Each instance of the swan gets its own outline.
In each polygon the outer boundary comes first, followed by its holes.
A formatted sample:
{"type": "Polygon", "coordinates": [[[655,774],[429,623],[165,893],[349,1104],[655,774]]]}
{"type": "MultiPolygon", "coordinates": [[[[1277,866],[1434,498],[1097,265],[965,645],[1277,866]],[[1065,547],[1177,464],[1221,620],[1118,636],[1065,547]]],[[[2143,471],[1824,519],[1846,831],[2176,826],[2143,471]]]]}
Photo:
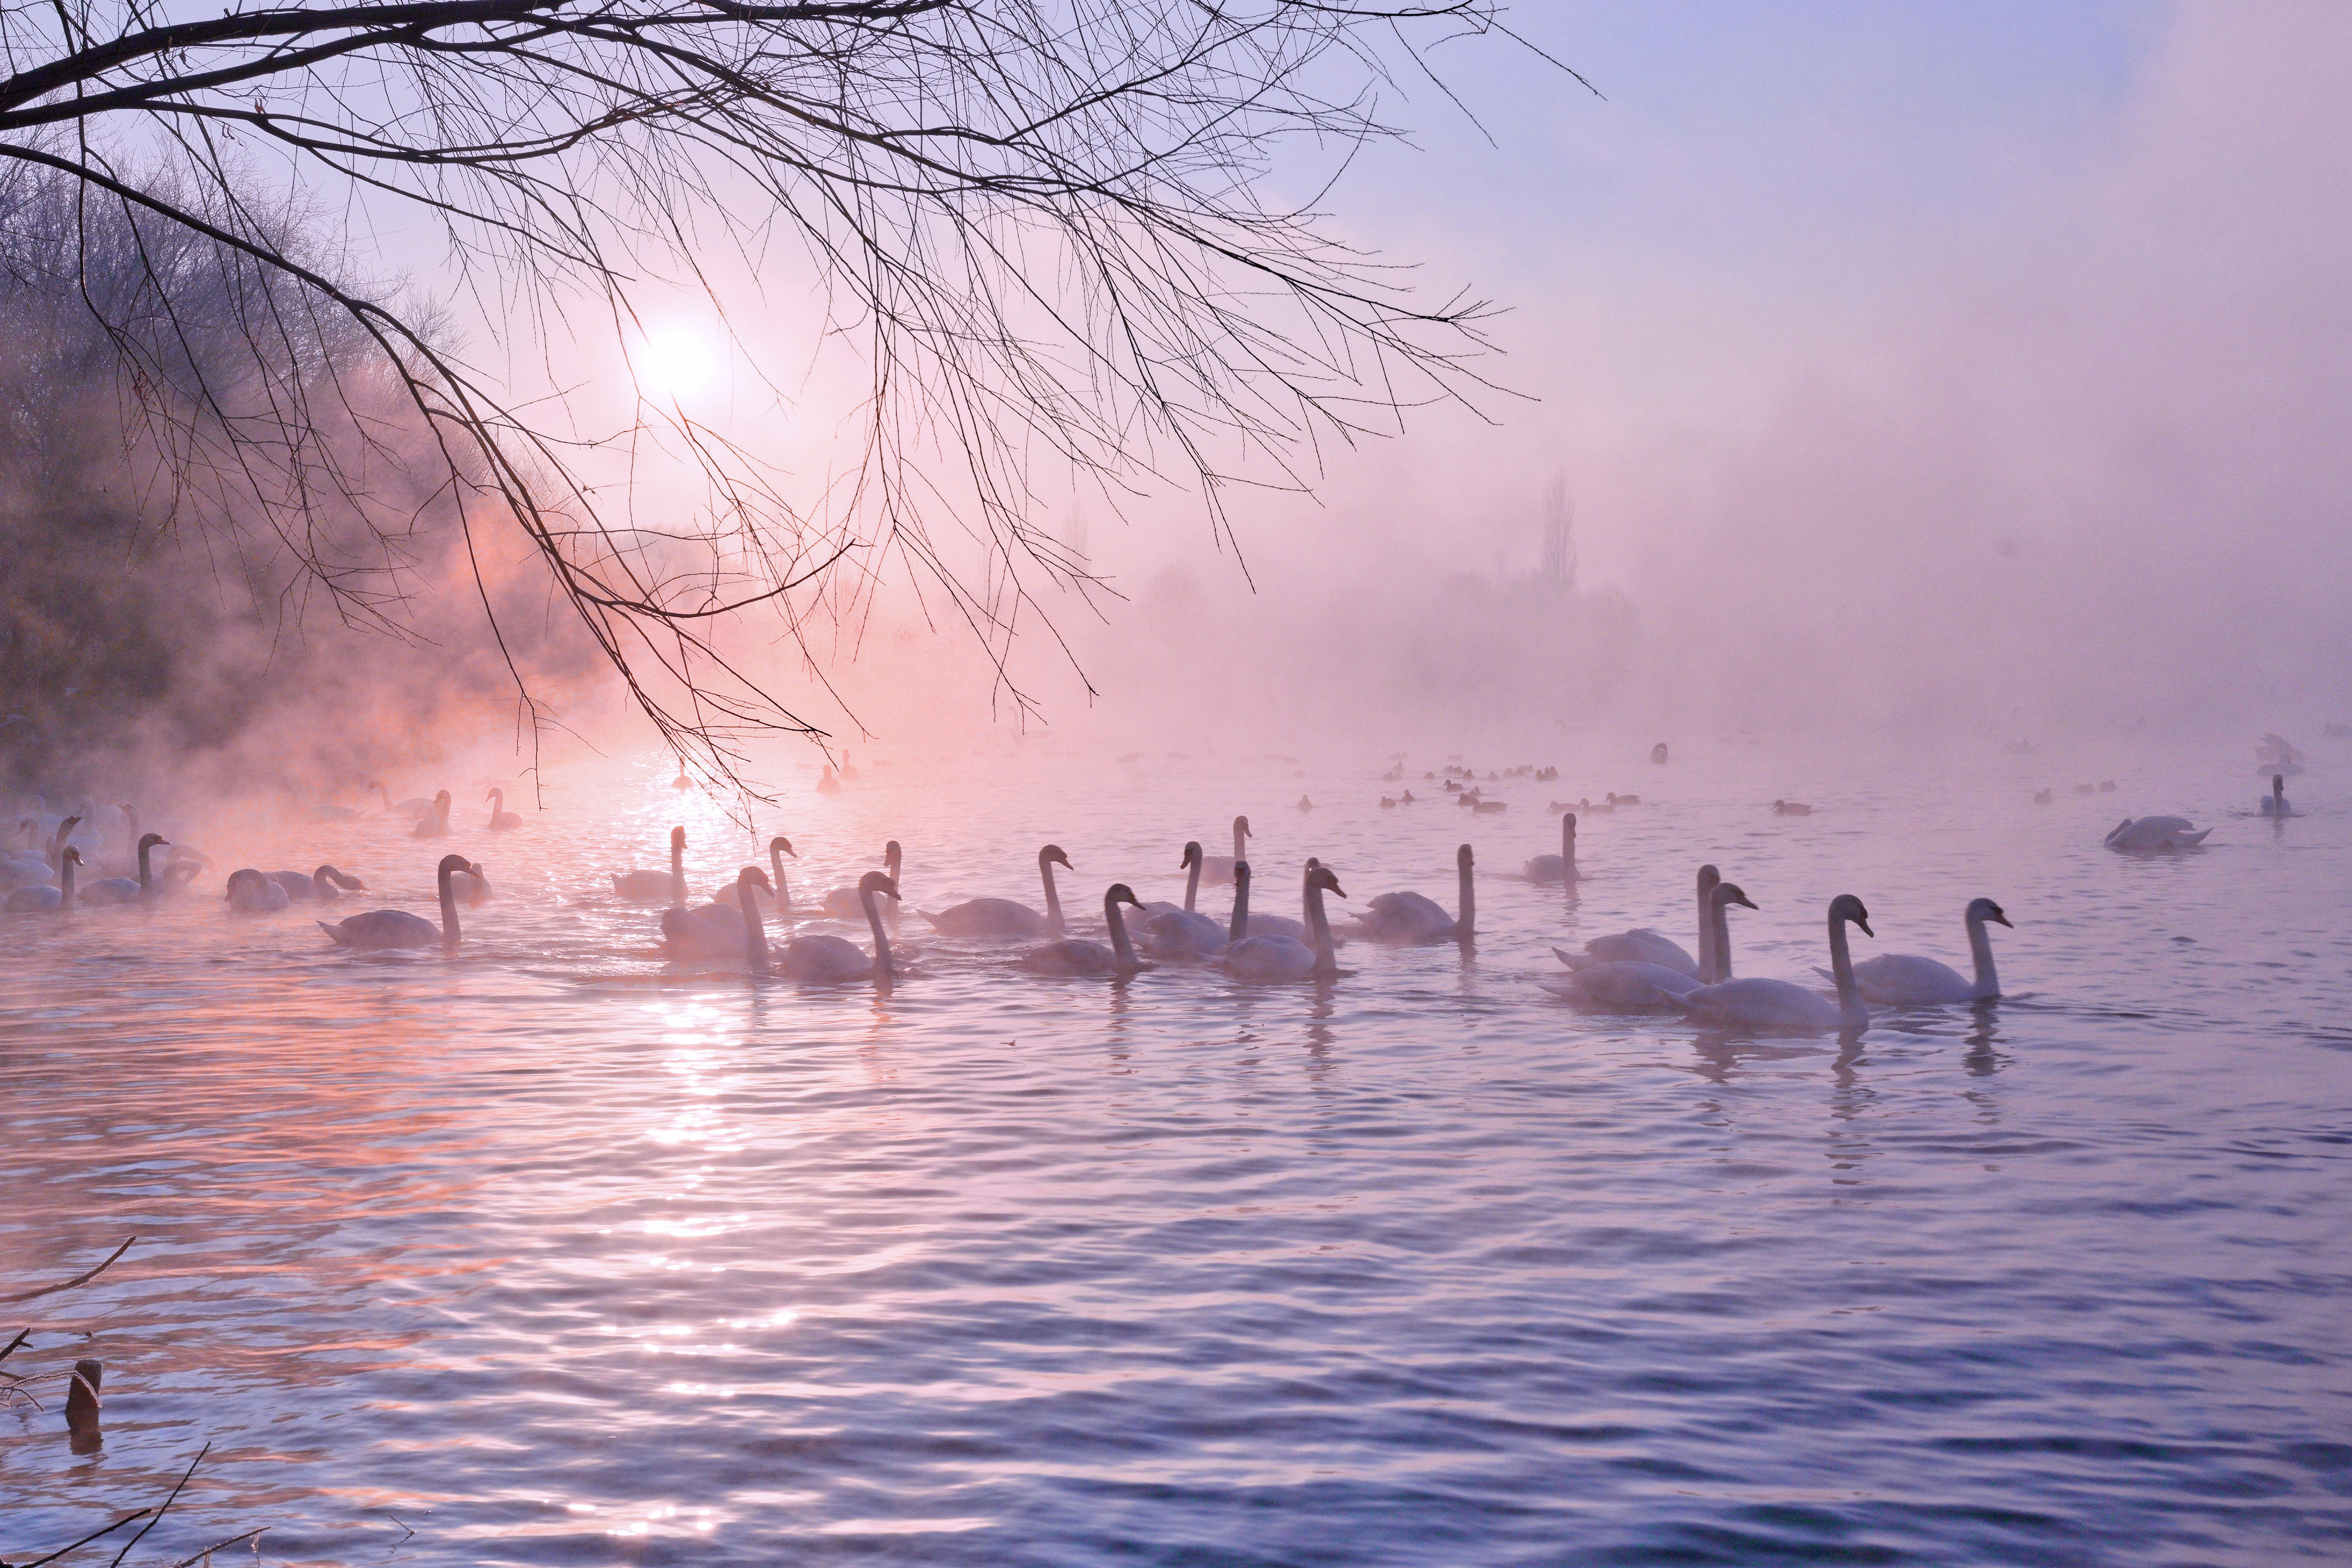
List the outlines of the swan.
{"type": "Polygon", "coordinates": [[[290,900],[286,889],[256,868],[245,868],[233,872],[227,879],[224,898],[234,912],[244,914],[272,912],[287,908],[290,900]]]}
{"type": "MultiPolygon", "coordinates": [[[[1990,898],[1976,898],[1966,907],[1965,926],[1975,973],[1972,981],[1934,959],[1910,954],[1882,954],[1853,965],[1853,975],[1865,1002],[1883,1006],[1936,1005],[1996,999],[2000,993],[1986,922],[2011,925],[2001,908],[1990,898]]],[[[1833,979],[1828,971],[1815,971],[1833,979]]]]}
{"type": "Polygon", "coordinates": [[[1642,927],[1590,940],[1580,953],[1554,947],[1555,955],[1572,971],[1607,963],[1633,962],[1650,963],[1675,970],[1704,984],[1726,977],[1716,973],[1712,961],[1711,893],[1721,880],[1717,868],[1709,863],[1699,868],[1696,879],[1699,957],[1695,961],[1687,951],[1653,928],[1642,927]]]}
{"type": "Polygon", "coordinates": [[[794,937],[782,951],[782,966],[793,979],[805,983],[833,983],[873,978],[886,986],[893,977],[890,951],[876,898],[885,896],[896,900],[899,895],[888,876],[880,870],[866,873],[858,886],[859,897],[876,945],[872,959],[844,938],[823,934],[794,937]]]}
{"type": "Polygon", "coordinates": [[[95,880],[80,889],[78,900],[85,904],[122,904],[154,896],[155,890],[151,864],[152,849],[169,843],[159,835],[149,833],[140,838],[137,848],[137,877],[111,877],[95,880]]]}
{"type": "Polygon", "coordinates": [[[1033,909],[1008,900],[991,898],[975,899],[926,917],[940,933],[952,937],[1059,937],[1065,924],[1052,868],[1056,865],[1074,869],[1061,847],[1048,844],[1038,852],[1038,863],[1047,910],[1042,917],[1033,909]]]}
{"type": "Polygon", "coordinates": [[[1246,854],[1245,840],[1253,835],[1248,817],[1238,815],[1233,821],[1233,840],[1234,852],[1232,857],[1207,857],[1202,863],[1202,881],[1212,886],[1231,884],[1234,879],[1234,868],[1246,854]]]}
{"type": "Polygon", "coordinates": [[[764,969],[764,931],[754,943],[752,934],[757,923],[756,907],[747,920],[744,901],[754,889],[773,893],[764,871],[757,866],[745,866],[728,890],[734,894],[733,902],[714,901],[692,910],[675,905],[661,911],[658,923],[671,961],[698,958],[724,960],[747,959],[755,969],[764,969]]]}
{"type": "Polygon", "coordinates": [[[443,837],[448,835],[452,796],[448,790],[436,792],[429,812],[412,827],[412,836],[418,837],[443,837]]]}
{"type": "Polygon", "coordinates": [[[2126,817],[2105,837],[2105,846],[2122,852],[2147,852],[2188,849],[2199,847],[2212,829],[2195,830],[2188,818],[2177,816],[2161,816],[2135,819],[2126,817]]]}
{"type": "Polygon", "coordinates": [[[844,786],[836,777],[833,767],[830,763],[824,765],[823,773],[815,787],[818,792],[829,795],[838,795],[844,786]]]}
{"type": "Polygon", "coordinates": [[[49,910],[68,910],[75,900],[77,870],[82,861],[79,849],[67,846],[60,854],[58,871],[60,881],[58,886],[41,884],[20,887],[8,895],[5,908],[12,912],[41,911],[49,910]]]}
{"type": "Polygon", "coordinates": [[[1413,943],[1452,939],[1468,942],[1475,933],[1475,910],[1473,847],[1466,843],[1457,847],[1459,917],[1450,917],[1433,901],[1415,892],[1386,893],[1375,896],[1359,920],[1359,931],[1372,941],[1393,943],[1413,943]]]}
{"type": "Polygon", "coordinates": [[[1173,959],[1213,957],[1226,945],[1225,929],[1195,910],[1203,849],[1198,841],[1187,841],[1181,864],[1188,872],[1185,899],[1181,906],[1160,903],[1140,906],[1144,913],[1145,944],[1155,957],[1173,959]]]}
{"type": "Polygon", "coordinates": [[[19,887],[48,883],[53,874],[49,860],[39,851],[37,823],[33,817],[27,816],[19,821],[18,829],[25,837],[25,847],[0,859],[0,889],[11,890],[19,887]]]}
{"type": "Polygon", "coordinates": [[[1570,811],[1561,816],[1561,848],[1559,855],[1538,855],[1525,862],[1521,875],[1530,882],[1552,883],[1580,879],[1576,862],[1577,816],[1570,811]]]}
{"type": "MultiPolygon", "coordinates": [[[[827,892],[822,902],[823,912],[828,917],[840,920],[856,920],[861,917],[864,909],[861,881],[858,885],[835,888],[827,892]]],[[[886,841],[883,870],[895,889],[899,886],[903,850],[898,839],[886,841]]]]}
{"type": "Polygon", "coordinates": [[[1164,900],[1153,900],[1139,906],[1141,916],[1147,921],[1160,914],[1195,911],[1201,879],[1201,867],[1203,857],[1202,847],[1198,840],[1189,840],[1183,845],[1179,868],[1187,872],[1186,889],[1183,901],[1181,905],[1164,900]]]}
{"type": "Polygon", "coordinates": [[[1728,978],[1727,906],[1755,907],[1737,885],[1702,877],[1701,898],[1706,912],[1702,921],[1701,971],[1715,977],[1710,982],[1677,968],[1635,959],[1589,964],[1562,978],[1538,981],[1546,990],[1585,1007],[1612,1011],[1649,1011],[1679,1008],[1682,999],[1703,984],[1728,978]]]}
{"type": "Polygon", "coordinates": [[[686,790],[693,787],[690,780],[688,775],[685,763],[680,758],[677,775],[671,783],[674,789],[686,790]]]}
{"type": "Polygon", "coordinates": [[[504,795],[502,789],[492,788],[485,798],[491,803],[492,810],[486,826],[491,831],[506,831],[520,827],[524,822],[520,815],[504,810],[504,795]]]}
{"type": "Polygon", "coordinates": [[[686,843],[686,829],[681,826],[670,829],[670,868],[667,873],[641,868],[610,876],[615,896],[645,902],[666,899],[682,907],[688,896],[681,859],[686,843]]]}
{"type": "Polygon", "coordinates": [[[370,781],[364,788],[377,793],[382,800],[385,815],[405,816],[413,819],[423,816],[432,809],[433,802],[422,797],[412,797],[396,802],[392,799],[385,785],[379,781],[370,781]]]}
{"type": "Polygon", "coordinates": [[[339,889],[364,890],[364,883],[330,865],[322,865],[307,876],[297,871],[284,870],[265,874],[268,879],[280,887],[291,900],[314,900],[329,902],[339,897],[339,889]]]}
{"type": "Polygon", "coordinates": [[[1111,944],[1108,948],[1090,941],[1066,938],[1029,951],[1020,961],[1022,967],[1041,974],[1077,977],[1131,974],[1150,966],[1138,958],[1127,932],[1120,907],[1121,903],[1142,907],[1127,884],[1114,884],[1105,894],[1104,907],[1111,944]]]}
{"type": "Polygon", "coordinates": [[[2260,812],[2264,816],[2279,819],[2296,815],[2284,795],[2284,774],[2273,773],[2272,794],[2260,801],[2260,812]]]}
{"type": "Polygon", "coordinates": [[[457,873],[474,869],[464,857],[452,853],[440,859],[436,872],[441,923],[437,930],[431,921],[403,910],[379,910],[354,915],[336,922],[320,921],[316,922],[337,946],[366,951],[427,946],[437,942],[454,949],[461,935],[452,879],[457,873]]]}
{"type": "Polygon", "coordinates": [[[1854,894],[1841,894],[1829,906],[1828,921],[1832,975],[1839,995],[1834,1003],[1804,987],[1782,980],[1758,978],[1730,980],[1697,988],[1680,998],[1679,1004],[1693,1020],[1704,1026],[1771,1032],[1818,1033],[1866,1028],[1870,1018],[1856,982],[1845,930],[1849,922],[1872,936],[1865,908],[1854,894]]]}
{"type": "Polygon", "coordinates": [[[1234,979],[1254,982],[1286,982],[1334,976],[1338,973],[1336,952],[1322,900],[1324,891],[1346,897],[1332,871],[1318,864],[1309,869],[1305,885],[1305,908],[1313,941],[1311,945],[1288,935],[1248,934],[1252,922],[1246,908],[1250,872],[1245,859],[1234,866],[1235,902],[1230,938],[1223,961],[1226,972],[1234,979]]]}
{"type": "MultiPolygon", "coordinates": [[[[773,876],[773,886],[769,889],[777,902],[772,914],[780,921],[794,920],[788,882],[782,861],[785,855],[798,857],[788,838],[777,835],[770,840],[768,847],[773,876]]],[[[738,884],[730,884],[714,892],[714,902],[737,905],[739,896],[738,884]]]]}

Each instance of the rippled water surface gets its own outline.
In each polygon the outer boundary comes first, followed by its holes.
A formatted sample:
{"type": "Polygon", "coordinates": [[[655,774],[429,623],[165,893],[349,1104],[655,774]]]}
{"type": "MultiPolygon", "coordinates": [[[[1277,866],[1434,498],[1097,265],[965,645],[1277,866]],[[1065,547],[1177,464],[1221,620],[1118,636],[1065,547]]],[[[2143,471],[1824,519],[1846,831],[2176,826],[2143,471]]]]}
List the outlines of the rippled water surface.
{"type": "MultiPolygon", "coordinates": [[[[1727,751],[1708,761],[1573,768],[1559,784],[1498,784],[1509,813],[1378,807],[1378,770],[1167,759],[894,768],[761,818],[795,838],[800,891],[849,882],[898,837],[911,907],[992,891],[1034,900],[1037,845],[1066,847],[1073,914],[1093,926],[1108,880],[1175,898],[1177,846],[1249,811],[1263,898],[1319,854],[1353,897],[1417,887],[1450,905],[1454,845],[1479,847],[1481,935],[1474,950],[1348,948],[1334,984],[1248,988],[1170,967],[1119,984],[1031,978],[997,949],[918,940],[920,970],[887,996],[676,973],[652,952],[653,912],[598,891],[602,871],[658,863],[669,823],[686,820],[697,894],[754,856],[752,837],[646,766],[597,789],[572,777],[514,834],[457,833],[497,883],[456,958],[337,954],[296,909],[240,920],[210,896],[56,921],[11,917],[0,1022],[0,1293],[77,1271],[135,1232],[139,1246],[90,1287],[0,1312],[36,1331],[8,1367],[51,1373],[87,1354],[107,1364],[105,1447],[69,1454],[55,1408],[0,1414],[0,1557],[19,1562],[159,1496],[207,1441],[195,1481],[132,1560],[164,1562],[265,1523],[265,1560],[320,1563],[2254,1563],[2352,1561],[2352,995],[2344,797],[2322,777],[2298,782],[2306,817],[2263,823],[2249,766],[2183,756],[2085,800],[2026,758],[1843,772],[1727,751]],[[1833,893],[1861,893],[1885,950],[1966,960],[1958,911],[1980,892],[2008,908],[1999,1006],[1881,1016],[1860,1041],[1727,1039],[1675,1021],[1582,1016],[1538,989],[1552,944],[1647,922],[1691,942],[1687,888],[1708,858],[1764,906],[1735,927],[1742,973],[1804,976],[1833,893]],[[1570,897],[1497,876],[1557,842],[1548,797],[1639,789],[1643,804],[1584,821],[1584,880],[1570,897]],[[2116,818],[2153,810],[2220,821],[2204,853],[2136,861],[2099,848],[2116,818]],[[1776,818],[1763,803],[1794,793],[1819,813],[1776,818]]],[[[371,816],[236,847],[241,861],[356,869],[376,902],[426,910],[436,854],[371,816]]]]}

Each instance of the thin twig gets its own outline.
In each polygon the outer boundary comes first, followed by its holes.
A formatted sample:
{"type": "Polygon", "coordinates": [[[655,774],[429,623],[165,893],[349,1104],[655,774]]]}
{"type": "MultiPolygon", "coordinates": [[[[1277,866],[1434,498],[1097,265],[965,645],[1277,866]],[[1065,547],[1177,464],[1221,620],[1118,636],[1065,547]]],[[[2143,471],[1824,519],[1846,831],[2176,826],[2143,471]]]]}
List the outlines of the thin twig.
{"type": "Polygon", "coordinates": [[[160,1522],[193,1475],[194,1470],[208,1452],[210,1445],[208,1440],[199,1451],[171,1492],[151,1518],[121,1550],[109,1568],[119,1568],[129,1553],[155,1524],[160,1522]]]}
{"type": "Polygon", "coordinates": [[[152,1509],[143,1509],[129,1514],[65,1547],[27,1563],[20,1565],[20,1568],[40,1568],[103,1536],[153,1511],[152,1509]]]}
{"type": "Polygon", "coordinates": [[[140,1238],[133,1234],[100,1264],[80,1275],[65,1281],[18,1294],[0,1298],[0,1305],[15,1305],[79,1286],[93,1279],[122,1256],[140,1238]]]}
{"type": "Polygon", "coordinates": [[[213,1552],[258,1536],[270,1527],[263,1526],[241,1533],[213,1544],[173,1565],[172,1568],[190,1568],[213,1552]]]}

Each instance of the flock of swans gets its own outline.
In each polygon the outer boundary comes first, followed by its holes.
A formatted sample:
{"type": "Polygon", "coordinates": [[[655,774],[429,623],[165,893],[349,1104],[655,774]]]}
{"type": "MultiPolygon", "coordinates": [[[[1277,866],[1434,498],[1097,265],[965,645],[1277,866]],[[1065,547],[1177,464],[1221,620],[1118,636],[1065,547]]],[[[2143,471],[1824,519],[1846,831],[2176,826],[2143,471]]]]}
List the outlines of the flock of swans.
{"type": "MultiPolygon", "coordinates": [[[[1143,902],[1125,881],[1109,885],[1102,898],[1104,942],[1070,933],[1055,871],[1074,871],[1066,851],[1048,843],[1035,856],[1042,908],[1011,897],[983,897],[915,914],[942,940],[1020,943],[1017,966],[1041,975],[1124,977],[1163,964],[1200,967],[1257,984],[1338,979],[1343,942],[1391,945],[1474,942],[1477,928],[1477,870],[1471,845],[1458,847],[1454,909],[1412,889],[1377,894],[1337,929],[1326,900],[1348,898],[1333,868],[1310,857],[1300,872],[1298,918],[1254,907],[1248,816],[1232,821],[1232,855],[1207,856],[1197,840],[1182,846],[1183,901],[1143,902]],[[1202,888],[1231,887],[1231,910],[1222,921],[1198,908],[1202,888]]],[[[1648,926],[1591,939],[1578,952],[1554,948],[1565,973],[1538,982],[1549,992],[1588,1010],[1678,1013],[1707,1027],[1819,1034],[1866,1027],[1870,1007],[1949,1006],[2000,995],[1988,925],[2011,923],[1994,900],[1975,898],[1963,913],[1970,973],[1916,953],[1853,958],[1850,931],[1873,935],[1863,900],[1843,893],[1827,906],[1828,966],[1813,971],[1830,991],[1799,981],[1733,975],[1728,910],[1758,907],[1711,864],[1697,869],[1696,954],[1648,926]]],[[[796,900],[785,861],[799,858],[787,837],[769,840],[767,866],[748,865],[702,905],[688,898],[686,828],[670,830],[667,869],[633,869],[609,877],[614,899],[656,906],[661,953],[674,963],[725,966],[809,984],[889,983],[910,971],[911,952],[892,942],[900,918],[902,847],[889,840],[881,868],[815,899],[796,900]],[[871,946],[807,926],[814,921],[851,921],[864,928],[871,946]]],[[[27,813],[17,825],[24,844],[0,858],[0,886],[10,911],[38,912],[164,898],[185,889],[211,861],[141,827],[133,806],[120,806],[131,853],[109,860],[89,801],[77,813],[27,813]],[[110,873],[82,880],[84,866],[110,873]]],[[[465,855],[447,853],[436,865],[437,919],[384,908],[316,922],[335,947],[365,952],[457,945],[463,940],[459,909],[490,897],[488,876],[465,855]]],[[[234,913],[261,915],[301,902],[324,906],[366,888],[360,879],[325,863],[308,872],[241,868],[229,874],[221,898],[234,913]]],[[[2138,854],[2193,850],[2210,834],[2179,816],[2126,818],[2105,838],[2108,847],[2138,854]]],[[[1576,812],[1562,813],[1559,852],[1531,856],[1510,879],[1554,886],[1578,882],[1576,812]]],[[[451,792],[398,801],[373,783],[386,814],[409,820],[410,836],[426,840],[450,835],[451,792]]],[[[505,832],[523,826],[493,786],[482,832],[505,832]]],[[[2280,777],[2263,812],[2290,815],[2280,777]]],[[[1810,814],[1801,804],[1774,802],[1780,815],[1810,814]]]]}

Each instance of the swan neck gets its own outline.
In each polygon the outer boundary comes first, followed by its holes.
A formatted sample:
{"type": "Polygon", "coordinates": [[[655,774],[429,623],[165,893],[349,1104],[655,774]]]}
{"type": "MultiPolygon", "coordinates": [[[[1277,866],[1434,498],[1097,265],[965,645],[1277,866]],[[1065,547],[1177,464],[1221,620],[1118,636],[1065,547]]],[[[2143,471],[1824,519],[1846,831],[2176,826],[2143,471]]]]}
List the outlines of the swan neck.
{"type": "Polygon", "coordinates": [[[1977,996],[1980,998],[1992,998],[2000,994],[1989,931],[1983,917],[1971,916],[1967,921],[1967,933],[1974,967],[1977,996]]]}
{"type": "Polygon", "coordinates": [[[782,849],[772,845],[770,849],[780,919],[790,919],[791,906],[788,879],[782,863],[782,849]]]}
{"type": "Polygon", "coordinates": [[[738,904],[746,926],[747,957],[751,972],[755,974],[765,974],[769,967],[769,958],[763,923],[756,906],[758,885],[749,875],[741,875],[737,882],[738,904]]]}
{"type": "Polygon", "coordinates": [[[137,852],[138,878],[141,893],[144,896],[152,891],[151,860],[152,846],[141,842],[137,852]]]}
{"type": "Polygon", "coordinates": [[[1698,893],[1698,963],[1699,977],[1702,984],[1715,984],[1726,976],[1717,973],[1718,949],[1716,922],[1718,914],[1711,896],[1712,889],[1702,887],[1698,893]]]}
{"type": "Polygon", "coordinates": [[[1473,865],[1465,862],[1458,867],[1458,896],[1459,914],[1454,935],[1465,942],[1475,935],[1475,877],[1473,865]]]}
{"type": "Polygon", "coordinates": [[[1105,911],[1112,944],[1119,968],[1128,969],[1139,967],[1124,922],[1123,914],[1118,900],[1106,896],[1105,911]]]}
{"type": "Polygon", "coordinates": [[[1836,987],[1842,1026],[1851,1027],[1867,1026],[1868,1014],[1858,989],[1850,952],[1845,918],[1832,915],[1829,922],[1832,975],[1836,987]]]}
{"type": "Polygon", "coordinates": [[[454,947],[461,940],[461,928],[454,892],[452,869],[445,865],[436,872],[444,943],[454,947]]]}
{"type": "Polygon", "coordinates": [[[1189,865],[1183,907],[1187,913],[1196,912],[1196,900],[1202,875],[1202,858],[1195,857],[1189,865]]]}
{"type": "Polygon", "coordinates": [[[1049,933],[1058,937],[1064,931],[1065,921],[1055,878],[1054,862],[1041,856],[1040,868],[1046,907],[1046,916],[1049,933]]]}
{"type": "Polygon", "coordinates": [[[674,902],[683,906],[688,897],[682,866],[683,846],[673,841],[670,857],[672,894],[674,902]]]}
{"type": "Polygon", "coordinates": [[[877,905],[877,893],[871,889],[861,887],[859,895],[875,942],[875,976],[887,984],[892,977],[890,951],[881,915],[877,905]]]}
{"type": "Polygon", "coordinates": [[[1310,881],[1305,892],[1306,912],[1316,952],[1316,973],[1329,974],[1337,972],[1336,953],[1319,886],[1310,881]]]}
{"type": "Polygon", "coordinates": [[[1715,900],[1707,930],[1711,939],[1711,958],[1713,968],[1709,984],[1719,984],[1734,978],[1728,934],[1727,900],[1715,900]]]}
{"type": "Polygon", "coordinates": [[[1234,826],[1233,836],[1234,858],[1237,861],[1247,858],[1245,840],[1246,834],[1241,818],[1236,818],[1234,826]]]}
{"type": "Polygon", "coordinates": [[[61,912],[69,912],[75,900],[78,866],[76,862],[63,859],[60,856],[60,872],[61,912]]]}
{"type": "Polygon", "coordinates": [[[1234,885],[1234,902],[1230,922],[1228,937],[1229,942],[1236,943],[1244,940],[1247,933],[1249,886],[1250,877],[1245,873],[1236,875],[1234,885]]]}

